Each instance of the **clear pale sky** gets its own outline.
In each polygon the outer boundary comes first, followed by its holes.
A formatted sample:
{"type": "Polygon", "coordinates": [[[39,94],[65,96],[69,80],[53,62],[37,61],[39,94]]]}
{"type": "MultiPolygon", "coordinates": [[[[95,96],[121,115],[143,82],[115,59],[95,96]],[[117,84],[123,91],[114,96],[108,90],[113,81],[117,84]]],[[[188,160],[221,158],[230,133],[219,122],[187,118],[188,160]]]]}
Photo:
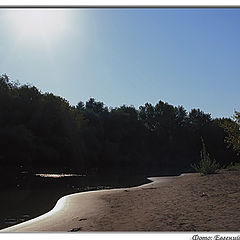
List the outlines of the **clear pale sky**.
{"type": "Polygon", "coordinates": [[[231,117],[235,110],[240,110],[240,30],[240,9],[42,9],[31,10],[27,9],[0,9],[0,71],[10,76],[11,80],[33,84],[43,92],[50,92],[63,97],[69,101],[71,105],[75,105],[80,101],[86,101],[92,96],[98,101],[102,101],[108,106],[116,107],[124,104],[133,105],[137,108],[147,102],[154,104],[161,100],[175,106],[182,105],[189,111],[193,108],[199,108],[213,117],[231,117]]]}

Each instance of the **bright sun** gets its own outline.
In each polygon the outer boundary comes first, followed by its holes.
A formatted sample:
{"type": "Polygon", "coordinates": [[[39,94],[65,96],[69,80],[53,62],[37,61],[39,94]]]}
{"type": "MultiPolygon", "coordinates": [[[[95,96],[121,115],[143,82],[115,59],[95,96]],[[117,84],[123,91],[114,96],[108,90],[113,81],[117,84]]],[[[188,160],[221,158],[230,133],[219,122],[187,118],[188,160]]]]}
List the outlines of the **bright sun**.
{"type": "Polygon", "coordinates": [[[49,43],[56,41],[65,33],[68,25],[68,19],[66,11],[59,9],[55,10],[51,9],[27,9],[23,10],[19,9],[20,10],[15,10],[9,11],[7,15],[7,19],[14,33],[17,34],[18,39],[27,43],[31,42],[40,43],[42,42],[49,43]]]}

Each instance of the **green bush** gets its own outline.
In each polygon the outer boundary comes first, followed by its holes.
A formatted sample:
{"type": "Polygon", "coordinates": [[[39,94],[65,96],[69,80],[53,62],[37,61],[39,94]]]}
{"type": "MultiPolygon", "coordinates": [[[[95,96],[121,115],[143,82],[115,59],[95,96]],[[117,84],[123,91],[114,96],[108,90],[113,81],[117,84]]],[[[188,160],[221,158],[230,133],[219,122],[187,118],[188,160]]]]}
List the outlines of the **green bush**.
{"type": "Polygon", "coordinates": [[[211,160],[211,159],[208,152],[207,153],[206,148],[203,140],[201,137],[202,143],[202,149],[200,153],[201,160],[200,161],[198,165],[197,164],[193,164],[192,166],[195,171],[201,173],[203,175],[212,174],[217,172],[220,167],[219,163],[217,163],[215,159],[213,160],[211,160]]]}

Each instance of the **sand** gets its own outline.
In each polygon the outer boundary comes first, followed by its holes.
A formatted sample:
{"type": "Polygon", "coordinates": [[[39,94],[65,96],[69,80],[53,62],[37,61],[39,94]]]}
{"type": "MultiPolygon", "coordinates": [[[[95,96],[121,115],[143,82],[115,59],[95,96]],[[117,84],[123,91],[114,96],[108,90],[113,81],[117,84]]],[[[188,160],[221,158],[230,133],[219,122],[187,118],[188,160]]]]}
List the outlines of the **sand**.
{"type": "Polygon", "coordinates": [[[200,174],[188,174],[178,177],[153,178],[155,182],[138,187],[113,190],[104,190],[70,195],[60,199],[54,209],[48,213],[37,218],[2,230],[0,232],[57,232],[108,231],[162,231],[166,232],[179,231],[240,231],[240,171],[221,171],[221,173],[204,176],[200,176],[200,174]]]}

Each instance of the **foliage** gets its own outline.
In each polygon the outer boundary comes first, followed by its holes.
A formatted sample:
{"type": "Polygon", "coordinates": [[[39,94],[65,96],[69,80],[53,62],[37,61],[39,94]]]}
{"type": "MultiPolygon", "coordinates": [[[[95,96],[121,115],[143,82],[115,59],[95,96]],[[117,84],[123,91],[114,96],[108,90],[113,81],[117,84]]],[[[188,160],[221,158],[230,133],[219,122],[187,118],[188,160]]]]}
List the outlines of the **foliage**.
{"type": "Polygon", "coordinates": [[[71,106],[67,100],[51,93],[43,93],[34,86],[17,84],[11,81],[7,75],[1,75],[0,80],[0,169],[3,175],[10,172],[20,173],[24,170],[35,172],[72,172],[86,174],[113,175],[154,175],[185,172],[191,170],[189,166],[198,161],[200,148],[199,139],[203,136],[209,151],[216,157],[221,165],[227,165],[231,162],[237,162],[239,157],[231,148],[227,148],[224,139],[230,136],[222,124],[227,121],[237,127],[237,123],[229,119],[212,119],[210,115],[203,112],[199,109],[193,109],[188,113],[183,106],[172,106],[166,102],[160,101],[154,105],[147,103],[137,109],[133,106],[124,106],[110,108],[92,98],[85,102],[80,101],[76,106],[71,106]]]}
{"type": "Polygon", "coordinates": [[[217,163],[215,159],[213,160],[211,160],[211,159],[208,152],[206,151],[206,147],[204,142],[203,139],[204,138],[201,138],[202,144],[202,150],[200,151],[200,155],[201,159],[199,165],[195,164],[194,164],[191,166],[195,169],[194,170],[204,175],[216,173],[220,166],[219,163],[217,163]]]}
{"type": "Polygon", "coordinates": [[[240,164],[237,164],[233,162],[232,162],[224,168],[228,171],[235,171],[240,170],[240,164]]]}
{"type": "Polygon", "coordinates": [[[223,123],[222,124],[223,127],[227,133],[227,138],[226,136],[225,140],[228,144],[228,146],[233,148],[239,155],[240,151],[240,112],[235,111],[235,113],[233,117],[233,120],[229,119],[225,119],[223,123]]]}

